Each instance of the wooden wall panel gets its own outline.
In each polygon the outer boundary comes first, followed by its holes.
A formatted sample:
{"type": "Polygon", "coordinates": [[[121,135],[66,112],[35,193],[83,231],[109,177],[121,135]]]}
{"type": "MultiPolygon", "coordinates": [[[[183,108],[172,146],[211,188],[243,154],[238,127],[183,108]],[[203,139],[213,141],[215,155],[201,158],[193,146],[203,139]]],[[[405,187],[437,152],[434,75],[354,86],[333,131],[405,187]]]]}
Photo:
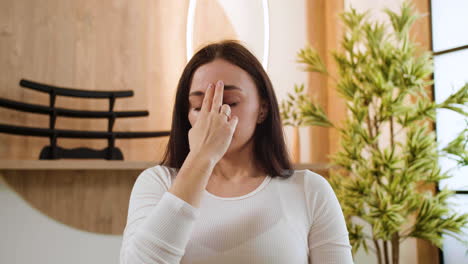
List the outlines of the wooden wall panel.
{"type": "MultiPolygon", "coordinates": [[[[420,19],[416,21],[412,29],[411,34],[415,41],[419,43],[421,50],[426,51],[432,51],[432,44],[431,46],[432,39],[431,27],[430,12],[430,0],[414,0],[413,3],[418,12],[423,16],[420,19]]],[[[418,239],[417,240],[418,260],[418,264],[437,264],[441,262],[439,255],[439,249],[426,240],[418,239]]],[[[433,86],[426,87],[430,96],[434,99],[433,90],[433,86]]],[[[432,185],[425,188],[433,192],[437,191],[436,190],[435,185],[432,185]]]]}
{"type": "MultiPolygon", "coordinates": [[[[331,52],[339,49],[339,44],[341,40],[342,26],[339,20],[339,14],[344,11],[344,0],[313,0],[311,1],[306,1],[307,23],[307,38],[309,43],[318,51],[331,75],[337,77],[337,67],[332,57],[331,52]]],[[[308,90],[309,95],[324,108],[329,118],[333,123],[338,124],[346,117],[346,109],[344,100],[336,93],[336,85],[332,79],[318,73],[310,73],[308,83],[309,83],[308,90]]],[[[330,162],[328,156],[338,150],[338,132],[334,129],[330,128],[310,127],[310,149],[311,153],[309,162],[316,163],[326,163],[330,162]]]]}
{"type": "Polygon", "coordinates": [[[137,177],[141,171],[135,170],[104,171],[100,170],[31,170],[27,171],[6,171],[1,173],[7,184],[34,208],[51,218],[64,224],[85,231],[97,233],[121,235],[125,227],[129,200],[132,187],[137,177]]]}
{"type": "MultiPolygon", "coordinates": [[[[326,0],[315,0],[306,2],[307,41],[316,49],[322,58],[325,58],[328,50],[326,39],[326,28],[324,25],[326,18],[326,13],[324,12],[326,4],[326,0]]],[[[310,145],[310,158],[309,162],[329,162],[328,158],[326,157],[329,152],[329,129],[320,127],[309,127],[310,145]]],[[[328,109],[328,102],[327,77],[318,73],[309,73],[307,90],[309,95],[325,109],[328,109]]]]}
{"type": "MultiPolygon", "coordinates": [[[[117,131],[127,131],[170,130],[172,106],[177,82],[181,71],[186,62],[185,53],[185,32],[188,1],[152,1],[148,0],[134,1],[105,0],[101,1],[86,0],[82,1],[60,0],[31,1],[25,0],[5,0],[0,2],[0,46],[0,97],[32,103],[48,104],[48,95],[19,87],[18,83],[21,78],[27,78],[41,82],[61,86],[92,90],[134,90],[134,97],[116,100],[115,110],[137,110],[144,109],[150,112],[150,117],[118,119],[114,127],[117,131]]],[[[48,139],[0,134],[0,159],[37,159],[41,148],[48,143],[48,139]]],[[[162,138],[117,140],[116,145],[122,149],[125,160],[158,160],[162,155],[162,149],[168,141],[167,136],[162,138]]],[[[2,108],[0,112],[0,122],[27,126],[48,127],[48,116],[24,113],[2,108]]],[[[57,122],[57,128],[105,130],[107,126],[107,121],[98,119],[59,118],[57,122]]],[[[108,108],[108,100],[82,99],[59,97],[56,102],[58,107],[72,107],[78,109],[89,109],[104,110],[108,108]]],[[[106,140],[93,140],[59,139],[59,145],[68,148],[82,146],[101,148],[106,146],[106,140]]]]}

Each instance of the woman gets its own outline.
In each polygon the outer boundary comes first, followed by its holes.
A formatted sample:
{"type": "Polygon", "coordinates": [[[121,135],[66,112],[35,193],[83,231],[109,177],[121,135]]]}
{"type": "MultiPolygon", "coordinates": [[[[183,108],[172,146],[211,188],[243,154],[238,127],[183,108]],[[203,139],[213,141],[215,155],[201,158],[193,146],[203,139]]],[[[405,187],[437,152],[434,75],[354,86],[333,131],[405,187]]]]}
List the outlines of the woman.
{"type": "Polygon", "coordinates": [[[168,146],[161,164],[144,170],[137,179],[131,193],[127,223],[124,233],[120,257],[121,264],[148,263],[269,263],[353,263],[345,221],[338,201],[331,187],[323,177],[309,170],[293,170],[286,149],[277,101],[271,82],[259,61],[245,47],[234,41],[224,41],[206,46],[197,52],[186,66],[179,81],[173,115],[173,121],[168,146]]]}

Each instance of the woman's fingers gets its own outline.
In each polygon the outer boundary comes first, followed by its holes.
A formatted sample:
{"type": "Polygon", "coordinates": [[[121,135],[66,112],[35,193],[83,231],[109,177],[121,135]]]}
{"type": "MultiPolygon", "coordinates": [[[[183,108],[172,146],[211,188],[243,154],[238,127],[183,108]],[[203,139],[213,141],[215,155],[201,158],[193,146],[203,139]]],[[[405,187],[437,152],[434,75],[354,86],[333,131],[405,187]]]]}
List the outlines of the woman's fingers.
{"type": "Polygon", "coordinates": [[[213,94],[214,92],[214,86],[211,82],[208,86],[208,87],[205,92],[204,98],[202,104],[201,111],[204,112],[209,112],[211,108],[213,94]]]}
{"type": "Polygon", "coordinates": [[[221,107],[221,111],[220,111],[221,113],[224,112],[227,114],[222,114],[224,118],[224,116],[225,116],[228,122],[230,120],[231,110],[229,105],[225,104],[224,103],[221,107]]]}
{"type": "Polygon", "coordinates": [[[216,85],[214,96],[212,103],[211,110],[212,112],[219,113],[220,108],[222,105],[223,98],[224,86],[223,82],[220,80],[219,80],[216,85]]]}

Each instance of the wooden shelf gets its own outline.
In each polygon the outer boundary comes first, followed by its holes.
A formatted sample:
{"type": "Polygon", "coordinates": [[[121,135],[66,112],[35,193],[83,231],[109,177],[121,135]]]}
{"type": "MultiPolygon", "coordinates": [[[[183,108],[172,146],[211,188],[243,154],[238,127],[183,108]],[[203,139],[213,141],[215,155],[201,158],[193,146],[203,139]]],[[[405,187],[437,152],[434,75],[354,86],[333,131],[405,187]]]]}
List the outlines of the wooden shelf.
{"type": "Polygon", "coordinates": [[[158,162],[140,161],[125,161],[107,160],[65,159],[59,160],[0,160],[0,171],[11,170],[20,170],[18,171],[27,170],[142,170],[156,165],[158,162]]]}
{"type": "MultiPolygon", "coordinates": [[[[21,171],[26,170],[142,170],[157,165],[159,162],[141,161],[126,161],[104,160],[69,159],[63,159],[59,160],[0,160],[0,171],[13,170],[17,170],[21,171]]],[[[293,165],[295,169],[309,169],[313,171],[320,171],[327,170],[329,167],[325,164],[321,164],[301,163],[293,165]]]]}

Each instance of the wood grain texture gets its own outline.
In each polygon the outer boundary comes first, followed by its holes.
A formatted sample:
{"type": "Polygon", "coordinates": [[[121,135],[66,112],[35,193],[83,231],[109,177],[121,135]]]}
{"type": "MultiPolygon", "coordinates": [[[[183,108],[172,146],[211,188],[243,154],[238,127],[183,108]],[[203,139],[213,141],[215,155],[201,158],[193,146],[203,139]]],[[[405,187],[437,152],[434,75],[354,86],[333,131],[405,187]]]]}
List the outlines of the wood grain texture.
{"type": "Polygon", "coordinates": [[[68,171],[52,170],[31,170],[27,171],[2,171],[6,183],[31,206],[50,218],[69,226],[85,231],[104,234],[122,234],[126,223],[128,206],[131,190],[136,178],[139,174],[139,170],[119,171],[108,171],[72,170],[68,171]]]}
{"type": "MultiPolygon", "coordinates": [[[[416,21],[411,31],[411,34],[415,41],[418,42],[422,51],[431,51],[432,49],[431,43],[432,43],[431,23],[430,18],[430,0],[414,0],[413,3],[418,13],[422,15],[420,19],[416,21]]],[[[441,261],[439,255],[439,250],[436,246],[425,240],[417,239],[418,264],[439,264],[441,261]]],[[[435,183],[428,186],[421,191],[426,191],[428,190],[435,193],[436,189],[435,183]]],[[[426,88],[430,97],[434,101],[433,86],[428,86],[426,88]]],[[[431,125],[433,129],[435,129],[435,125],[433,122],[431,125]]]]}
{"type": "MultiPolygon", "coordinates": [[[[0,97],[8,99],[47,105],[49,101],[48,95],[19,87],[18,82],[22,77],[49,84],[88,90],[133,90],[135,94],[132,98],[117,99],[114,110],[149,110],[149,117],[117,119],[114,127],[114,131],[150,131],[169,130],[171,125],[171,115],[178,78],[186,62],[185,51],[185,35],[188,1],[141,0],[137,1],[106,0],[100,1],[86,0],[82,1],[58,0],[31,1],[26,0],[5,0],[0,2],[0,61],[0,97]]],[[[0,159],[38,159],[41,148],[49,143],[48,138],[30,137],[0,134],[0,159]]],[[[167,143],[168,137],[143,139],[125,139],[116,141],[116,145],[122,150],[125,160],[159,160],[162,156],[162,150],[167,143]]],[[[49,116],[25,113],[2,108],[0,112],[0,122],[35,127],[48,127],[49,116]]],[[[97,130],[107,130],[107,120],[99,119],[83,119],[59,117],[56,124],[58,129],[97,130]]],[[[109,100],[57,97],[56,107],[69,107],[82,110],[107,110],[109,100]]],[[[57,143],[66,148],[85,147],[100,149],[107,145],[107,140],[84,140],[59,138],[57,143]]]]}
{"type": "MultiPolygon", "coordinates": [[[[324,25],[327,17],[325,12],[326,0],[312,0],[306,2],[307,41],[316,49],[322,58],[325,58],[328,51],[326,39],[326,29],[324,25]]],[[[329,129],[321,127],[314,126],[309,128],[310,145],[308,149],[311,149],[309,162],[328,162],[327,156],[329,153],[329,129]]],[[[306,90],[310,96],[312,98],[321,105],[324,109],[328,109],[328,100],[327,77],[318,73],[308,73],[308,86],[306,90]]]]}
{"type": "Polygon", "coordinates": [[[20,171],[31,170],[109,170],[113,171],[118,170],[142,170],[149,167],[155,166],[158,162],[134,161],[104,160],[86,160],[80,159],[76,160],[72,159],[61,159],[59,160],[0,160],[0,171],[16,170],[20,171]]]}
{"type": "MultiPolygon", "coordinates": [[[[331,52],[339,49],[339,45],[343,29],[338,14],[344,11],[344,0],[313,0],[306,1],[307,33],[307,41],[316,49],[323,60],[331,76],[337,76],[337,66],[332,57],[331,52]]],[[[333,123],[338,124],[346,117],[346,106],[344,100],[337,94],[335,81],[322,74],[316,73],[309,73],[308,88],[308,93],[313,100],[321,105],[329,118],[333,123]]],[[[339,149],[338,140],[338,131],[332,128],[314,127],[310,127],[310,144],[311,154],[309,162],[316,163],[326,163],[330,162],[328,155],[335,153],[339,149]]]]}

